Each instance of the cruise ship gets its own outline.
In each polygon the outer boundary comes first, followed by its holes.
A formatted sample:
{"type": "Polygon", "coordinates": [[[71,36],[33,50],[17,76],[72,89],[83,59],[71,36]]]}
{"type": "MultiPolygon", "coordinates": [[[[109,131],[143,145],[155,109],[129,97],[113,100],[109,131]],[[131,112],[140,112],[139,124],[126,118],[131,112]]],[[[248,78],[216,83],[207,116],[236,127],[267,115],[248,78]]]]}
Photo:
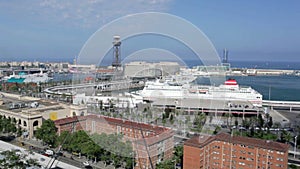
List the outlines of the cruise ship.
{"type": "Polygon", "coordinates": [[[157,98],[163,98],[182,99],[186,98],[205,99],[217,100],[236,101],[245,101],[250,103],[254,106],[261,107],[262,105],[262,95],[258,92],[250,87],[246,86],[240,86],[235,79],[229,79],[219,86],[199,85],[185,84],[181,85],[181,84],[170,83],[170,81],[163,81],[159,80],[153,81],[149,81],[145,83],[145,86],[142,91],[139,92],[140,96],[142,96],[144,101],[151,101],[157,98]]]}

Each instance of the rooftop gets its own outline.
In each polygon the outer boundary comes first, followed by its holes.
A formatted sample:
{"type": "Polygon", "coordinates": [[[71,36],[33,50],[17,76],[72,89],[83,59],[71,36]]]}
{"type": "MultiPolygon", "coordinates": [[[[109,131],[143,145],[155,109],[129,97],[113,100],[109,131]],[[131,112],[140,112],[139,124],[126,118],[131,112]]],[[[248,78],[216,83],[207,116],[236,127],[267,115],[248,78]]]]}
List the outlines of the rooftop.
{"type": "Polygon", "coordinates": [[[220,133],[214,136],[196,136],[186,141],[184,144],[185,145],[196,147],[202,147],[214,141],[222,141],[229,142],[235,144],[240,144],[257,147],[265,149],[273,150],[277,151],[281,151],[283,152],[288,151],[289,145],[287,144],[277,142],[268,140],[264,140],[255,138],[244,137],[240,136],[231,136],[230,134],[226,133],[220,133]]]}
{"type": "Polygon", "coordinates": [[[79,121],[84,120],[86,120],[86,116],[75,116],[73,117],[69,117],[61,119],[56,120],[53,122],[57,125],[63,125],[79,121]]]}
{"type": "MultiPolygon", "coordinates": [[[[71,123],[77,121],[82,121],[88,119],[92,119],[108,123],[114,125],[124,126],[130,128],[132,128],[145,131],[149,131],[153,132],[148,135],[148,137],[152,137],[153,136],[162,134],[169,130],[171,130],[167,128],[149,124],[136,122],[122,119],[118,118],[114,118],[100,115],[88,115],[86,116],[81,116],[69,117],[62,119],[56,120],[55,123],[57,125],[62,125],[71,123]]],[[[161,135],[161,137],[166,137],[163,135],[161,135]]]]}

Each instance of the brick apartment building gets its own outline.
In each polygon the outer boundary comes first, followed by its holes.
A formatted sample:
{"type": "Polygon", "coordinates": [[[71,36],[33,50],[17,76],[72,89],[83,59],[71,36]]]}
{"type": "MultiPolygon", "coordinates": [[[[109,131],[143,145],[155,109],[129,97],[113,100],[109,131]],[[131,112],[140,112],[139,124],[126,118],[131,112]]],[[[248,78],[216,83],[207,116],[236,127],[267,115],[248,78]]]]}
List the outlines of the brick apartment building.
{"type": "Polygon", "coordinates": [[[242,169],[286,169],[288,162],[288,151],[289,145],[272,141],[258,139],[239,136],[232,136],[226,133],[221,133],[214,136],[197,136],[190,139],[185,142],[184,146],[183,169],[242,169]]]}
{"type": "Polygon", "coordinates": [[[127,120],[120,119],[97,115],[90,115],[86,116],[71,117],[58,120],[55,121],[55,124],[58,129],[58,135],[63,131],[71,131],[84,130],[91,134],[95,133],[102,134],[100,133],[112,134],[117,133],[123,135],[124,142],[128,140],[132,142],[133,148],[135,152],[137,165],[136,168],[151,168],[151,163],[155,169],[156,164],[164,160],[172,158],[174,143],[174,134],[172,130],[168,128],[142,123],[135,122],[127,120]]]}

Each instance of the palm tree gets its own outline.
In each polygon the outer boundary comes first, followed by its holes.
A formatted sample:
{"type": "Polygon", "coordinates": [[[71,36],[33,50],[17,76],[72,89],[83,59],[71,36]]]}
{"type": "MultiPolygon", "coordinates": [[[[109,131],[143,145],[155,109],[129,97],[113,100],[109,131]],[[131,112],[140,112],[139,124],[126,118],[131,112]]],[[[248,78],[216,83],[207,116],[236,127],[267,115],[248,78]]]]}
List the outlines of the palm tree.
{"type": "Polygon", "coordinates": [[[203,113],[199,114],[201,115],[196,115],[194,120],[193,123],[196,128],[196,129],[199,133],[202,129],[206,121],[206,115],[203,113]]]}
{"type": "Polygon", "coordinates": [[[282,127],[280,123],[279,122],[275,122],[273,125],[273,126],[276,130],[277,136],[278,136],[279,129],[283,128],[282,127]]]}
{"type": "Polygon", "coordinates": [[[225,115],[226,119],[227,127],[230,127],[228,126],[231,125],[232,117],[232,113],[226,113],[225,115]],[[230,120],[230,124],[229,123],[229,118],[230,120]]]}
{"type": "Polygon", "coordinates": [[[290,143],[290,142],[292,138],[292,136],[290,132],[285,132],[284,136],[283,134],[284,139],[287,144],[290,143]]]}

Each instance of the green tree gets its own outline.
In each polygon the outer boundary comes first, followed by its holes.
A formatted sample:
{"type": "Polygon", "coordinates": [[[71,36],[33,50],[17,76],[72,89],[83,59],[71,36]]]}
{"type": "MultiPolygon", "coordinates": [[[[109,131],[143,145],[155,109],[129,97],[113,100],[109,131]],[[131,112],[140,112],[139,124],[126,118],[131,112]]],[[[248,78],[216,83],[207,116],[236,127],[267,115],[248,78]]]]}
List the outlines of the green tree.
{"type": "Polygon", "coordinates": [[[68,131],[63,131],[57,139],[56,141],[57,145],[61,145],[63,149],[71,151],[70,150],[70,145],[72,137],[71,133],[68,131]]]}
{"type": "Polygon", "coordinates": [[[82,154],[85,154],[86,155],[88,159],[94,159],[96,158],[99,153],[100,155],[101,150],[99,146],[99,145],[96,144],[91,140],[87,142],[85,142],[81,145],[82,147],[82,151],[81,149],[82,154]]]}
{"type": "Polygon", "coordinates": [[[268,126],[270,129],[273,125],[273,121],[271,116],[270,115],[268,122],[268,126]]]}
{"type": "Polygon", "coordinates": [[[239,123],[237,119],[235,119],[235,126],[237,127],[239,123]]]}
{"type": "Polygon", "coordinates": [[[202,130],[204,123],[205,125],[206,119],[206,115],[203,113],[199,114],[201,115],[196,115],[193,122],[195,130],[198,132],[200,132],[202,130]]]}
{"type": "Polygon", "coordinates": [[[162,119],[163,121],[166,117],[165,113],[162,113],[162,119]]]}
{"type": "Polygon", "coordinates": [[[251,127],[250,129],[250,133],[249,136],[252,137],[253,137],[255,133],[254,128],[255,127],[251,127]]]}
{"type": "Polygon", "coordinates": [[[264,125],[264,121],[261,114],[259,114],[258,119],[258,123],[259,127],[263,127],[264,125]]]}
{"type": "Polygon", "coordinates": [[[108,135],[104,133],[100,134],[95,134],[91,135],[91,139],[95,142],[93,143],[88,143],[91,145],[95,144],[95,146],[91,146],[92,149],[95,149],[93,150],[88,150],[88,148],[86,148],[88,152],[89,153],[96,158],[98,158],[106,163],[111,163],[116,167],[122,166],[126,168],[131,168],[133,163],[132,159],[133,151],[131,142],[124,142],[122,138],[124,137],[121,135],[116,134],[112,134],[108,135]]]}
{"type": "Polygon", "coordinates": [[[221,127],[220,126],[216,126],[215,130],[214,130],[213,134],[216,134],[220,132],[221,131],[221,127]]]}
{"type": "Polygon", "coordinates": [[[282,141],[286,143],[289,143],[291,141],[292,137],[291,133],[284,130],[283,132],[282,130],[282,141]]]}
{"type": "Polygon", "coordinates": [[[38,128],[35,134],[35,136],[36,138],[41,140],[45,143],[52,146],[55,146],[57,137],[57,129],[53,121],[49,119],[44,121],[40,128],[38,128]]]}
{"type": "Polygon", "coordinates": [[[11,151],[4,151],[0,153],[4,158],[0,160],[0,168],[3,169],[24,169],[24,168],[33,166],[37,167],[41,167],[39,163],[38,163],[36,159],[27,158],[27,155],[23,154],[16,154],[18,153],[14,150],[9,150],[11,151]]]}
{"type": "Polygon", "coordinates": [[[8,133],[13,134],[17,132],[17,129],[15,121],[9,118],[4,117],[6,116],[1,116],[0,119],[0,133],[8,133]]]}
{"type": "Polygon", "coordinates": [[[170,160],[164,160],[164,161],[156,165],[156,169],[174,169],[174,163],[170,160]]]}
{"type": "Polygon", "coordinates": [[[172,125],[174,122],[174,115],[172,114],[171,113],[170,118],[169,120],[172,125]]]}
{"type": "Polygon", "coordinates": [[[290,164],[288,165],[290,169],[298,169],[298,166],[294,164],[290,164]]]}
{"type": "Polygon", "coordinates": [[[166,119],[162,119],[162,122],[165,127],[166,121],[166,119]]]}
{"type": "Polygon", "coordinates": [[[168,118],[169,118],[169,116],[172,110],[168,105],[164,110],[165,114],[165,117],[168,118]]]}
{"type": "Polygon", "coordinates": [[[103,101],[101,100],[98,102],[100,111],[104,110],[103,109],[103,101]]]}
{"type": "Polygon", "coordinates": [[[243,125],[246,129],[250,129],[249,128],[251,124],[250,121],[249,121],[245,119],[243,120],[242,121],[242,127],[243,125]]]}
{"type": "Polygon", "coordinates": [[[180,166],[183,166],[183,146],[176,146],[175,149],[173,158],[176,163],[176,164],[180,164],[180,166]]]}
{"type": "Polygon", "coordinates": [[[229,126],[229,119],[232,118],[232,114],[230,113],[225,113],[226,120],[226,124],[228,128],[229,126]]]}
{"type": "Polygon", "coordinates": [[[85,143],[88,142],[92,141],[91,140],[89,136],[85,131],[81,130],[78,131],[72,134],[71,139],[70,145],[68,146],[70,146],[70,150],[74,151],[72,152],[83,153],[81,148],[83,148],[85,143]]]}

